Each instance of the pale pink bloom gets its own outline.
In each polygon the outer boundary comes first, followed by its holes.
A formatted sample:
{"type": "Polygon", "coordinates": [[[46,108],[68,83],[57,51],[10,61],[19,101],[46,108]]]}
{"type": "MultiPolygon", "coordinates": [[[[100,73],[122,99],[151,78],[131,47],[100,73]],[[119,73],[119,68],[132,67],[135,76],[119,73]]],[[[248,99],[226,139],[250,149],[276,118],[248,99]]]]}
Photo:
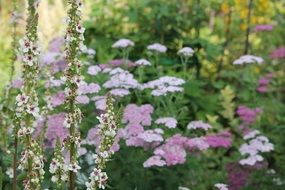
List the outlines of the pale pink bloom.
{"type": "Polygon", "coordinates": [[[98,110],[105,110],[106,108],[106,97],[104,96],[96,96],[92,98],[92,101],[95,101],[95,105],[98,110]]]}
{"type": "Polygon", "coordinates": [[[101,88],[98,84],[94,83],[87,84],[85,81],[84,83],[82,83],[80,84],[78,89],[78,93],[84,95],[82,94],[87,94],[98,93],[101,89],[101,88]]]}
{"type": "Polygon", "coordinates": [[[52,107],[56,107],[62,105],[64,103],[65,99],[65,93],[62,91],[59,92],[51,98],[51,103],[52,107]]]}
{"type": "Polygon", "coordinates": [[[90,66],[88,69],[87,73],[93,76],[97,75],[98,73],[102,71],[102,69],[100,67],[96,65],[97,66],[90,66]]]}
{"type": "Polygon", "coordinates": [[[136,60],[135,65],[142,66],[150,66],[151,64],[148,60],[144,59],[141,59],[137,61],[136,60]]]}
{"type": "Polygon", "coordinates": [[[152,114],[154,109],[153,108],[150,104],[142,105],[143,106],[138,106],[134,104],[129,104],[125,109],[124,111],[123,120],[124,123],[136,124],[140,124],[146,126],[152,125],[151,124],[151,119],[152,121],[151,114],[152,114]]]}
{"type": "Polygon", "coordinates": [[[270,57],[273,59],[281,59],[285,58],[285,47],[280,47],[274,50],[270,53],[270,57]]]}
{"type": "Polygon", "coordinates": [[[125,48],[132,47],[134,46],[134,42],[128,39],[121,39],[119,40],[112,45],[112,48],[124,49],[125,48]]]}
{"type": "Polygon", "coordinates": [[[196,138],[187,139],[186,143],[185,141],[185,146],[188,151],[189,151],[202,150],[200,151],[206,150],[210,147],[208,143],[207,143],[205,138],[200,137],[196,137],[196,138]]]}
{"type": "Polygon", "coordinates": [[[164,124],[166,127],[171,128],[176,128],[177,124],[177,120],[175,118],[169,117],[163,117],[165,118],[160,118],[155,121],[156,124],[164,124]]]}
{"type": "Polygon", "coordinates": [[[156,166],[161,167],[166,165],[166,163],[163,159],[162,161],[160,156],[152,156],[143,163],[143,167],[147,168],[150,167],[156,166]]]}
{"type": "Polygon", "coordinates": [[[265,25],[256,25],[254,30],[255,32],[266,31],[272,31],[273,29],[273,25],[267,24],[265,25]]]}
{"type": "Polygon", "coordinates": [[[45,143],[45,147],[50,148],[56,147],[55,146],[58,137],[62,142],[68,135],[68,131],[63,125],[63,124],[65,120],[65,113],[58,113],[60,114],[55,114],[48,117],[47,123],[47,127],[45,137],[46,141],[44,141],[45,143]]]}
{"type": "Polygon", "coordinates": [[[212,128],[212,126],[208,124],[201,121],[194,121],[190,122],[187,126],[187,129],[202,129],[206,131],[212,128]]]}
{"type": "Polygon", "coordinates": [[[126,89],[112,89],[110,92],[111,94],[115,96],[122,97],[126,96],[130,94],[130,91],[126,89]]]}
{"type": "Polygon", "coordinates": [[[76,101],[80,104],[88,104],[90,101],[89,97],[85,95],[81,95],[76,97],[76,101]]]}
{"type": "Polygon", "coordinates": [[[210,147],[215,148],[227,148],[231,147],[232,144],[231,133],[230,133],[226,131],[213,135],[208,135],[205,137],[205,141],[209,144],[210,147]]]}
{"type": "Polygon", "coordinates": [[[23,83],[23,81],[19,79],[15,79],[12,83],[12,87],[14,88],[18,88],[18,89],[22,87],[23,83]]]}

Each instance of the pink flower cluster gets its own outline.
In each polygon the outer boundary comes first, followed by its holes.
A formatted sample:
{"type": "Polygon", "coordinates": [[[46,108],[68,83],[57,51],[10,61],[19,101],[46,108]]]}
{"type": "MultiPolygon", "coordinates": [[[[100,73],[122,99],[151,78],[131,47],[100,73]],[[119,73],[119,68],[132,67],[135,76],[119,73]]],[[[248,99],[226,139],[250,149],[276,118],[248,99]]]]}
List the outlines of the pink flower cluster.
{"type": "Polygon", "coordinates": [[[274,50],[270,53],[270,57],[273,59],[281,59],[285,58],[285,47],[280,47],[274,50]]]}
{"type": "Polygon", "coordinates": [[[260,78],[258,82],[259,85],[257,89],[256,88],[257,92],[261,93],[265,93],[268,92],[268,86],[270,83],[273,77],[273,74],[271,73],[268,74],[260,78]]]}
{"type": "Polygon", "coordinates": [[[262,113],[262,109],[260,108],[251,109],[245,106],[239,106],[237,110],[237,113],[241,120],[242,120],[243,124],[247,125],[247,126],[255,122],[256,118],[257,118],[258,114],[262,113]]]}
{"type": "Polygon", "coordinates": [[[154,155],[144,162],[144,167],[161,166],[165,165],[169,166],[174,165],[181,164],[185,163],[187,154],[187,152],[191,152],[197,150],[206,150],[209,146],[206,142],[204,138],[190,138],[184,137],[178,134],[168,138],[165,142],[165,143],[158,147],[154,149],[154,155]]]}
{"type": "Polygon", "coordinates": [[[232,136],[230,132],[224,131],[223,132],[213,135],[207,135],[205,138],[205,140],[210,147],[214,148],[218,148],[222,147],[227,148],[231,147],[232,143],[232,138],[231,138],[232,136]]]}
{"type": "Polygon", "coordinates": [[[273,29],[273,25],[267,24],[263,25],[256,25],[254,30],[255,32],[268,31],[272,31],[273,29]]]}

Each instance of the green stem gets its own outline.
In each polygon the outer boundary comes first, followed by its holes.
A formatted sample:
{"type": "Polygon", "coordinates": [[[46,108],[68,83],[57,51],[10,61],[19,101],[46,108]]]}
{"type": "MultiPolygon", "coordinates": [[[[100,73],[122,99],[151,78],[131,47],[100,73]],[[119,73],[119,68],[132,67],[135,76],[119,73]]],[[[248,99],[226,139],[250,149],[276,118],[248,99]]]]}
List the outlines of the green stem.
{"type": "Polygon", "coordinates": [[[245,55],[248,54],[249,50],[250,43],[249,42],[250,28],[250,24],[251,16],[253,5],[253,0],[249,0],[248,7],[247,23],[246,36],[245,44],[244,53],[245,55]]]}

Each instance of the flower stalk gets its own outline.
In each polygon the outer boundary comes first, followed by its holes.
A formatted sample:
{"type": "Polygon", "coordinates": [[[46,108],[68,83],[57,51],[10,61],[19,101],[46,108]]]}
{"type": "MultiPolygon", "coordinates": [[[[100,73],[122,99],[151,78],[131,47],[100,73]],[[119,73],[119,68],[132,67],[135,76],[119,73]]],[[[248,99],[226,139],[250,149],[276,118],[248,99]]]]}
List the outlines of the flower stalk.
{"type": "Polygon", "coordinates": [[[41,189],[41,181],[45,173],[43,169],[44,165],[44,160],[41,146],[38,143],[33,137],[32,134],[37,123],[37,120],[40,115],[40,110],[38,102],[38,95],[36,90],[39,71],[39,66],[38,59],[39,51],[37,30],[38,26],[38,14],[37,9],[39,2],[36,0],[28,0],[28,14],[25,37],[20,40],[20,51],[23,63],[23,85],[16,99],[16,109],[14,121],[15,147],[19,138],[23,144],[24,148],[21,154],[18,168],[26,172],[26,176],[23,185],[25,190],[34,189],[41,189]]]}
{"type": "Polygon", "coordinates": [[[67,27],[67,31],[65,36],[66,44],[65,55],[68,65],[67,69],[65,71],[66,84],[65,88],[66,98],[66,112],[67,112],[64,126],[69,129],[69,136],[66,141],[65,148],[69,151],[70,161],[68,168],[69,170],[69,189],[74,190],[75,186],[76,174],[80,167],[77,160],[78,154],[77,152],[80,145],[80,136],[78,128],[79,128],[82,118],[81,110],[76,106],[76,98],[78,95],[78,89],[84,78],[80,74],[82,64],[78,58],[81,52],[83,52],[86,48],[83,43],[84,38],[83,34],[85,30],[81,23],[81,10],[83,5],[80,0],[68,0],[69,10],[68,9],[67,27]]]}
{"type": "Polygon", "coordinates": [[[99,128],[99,134],[101,138],[99,146],[97,151],[94,155],[95,163],[96,165],[91,174],[89,178],[91,180],[90,181],[86,183],[87,190],[91,190],[104,189],[107,183],[108,178],[107,174],[104,170],[106,169],[106,164],[114,153],[114,151],[112,151],[112,146],[114,143],[118,128],[118,119],[114,113],[113,102],[111,95],[108,95],[106,105],[107,105],[105,113],[100,115],[100,117],[97,117],[100,123],[98,126],[99,128]]]}

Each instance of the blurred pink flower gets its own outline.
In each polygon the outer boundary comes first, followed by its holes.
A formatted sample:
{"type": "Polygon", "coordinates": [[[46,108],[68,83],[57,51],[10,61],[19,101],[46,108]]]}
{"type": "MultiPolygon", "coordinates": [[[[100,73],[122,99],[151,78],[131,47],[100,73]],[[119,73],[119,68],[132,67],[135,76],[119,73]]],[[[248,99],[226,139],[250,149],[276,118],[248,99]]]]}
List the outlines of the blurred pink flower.
{"type": "Polygon", "coordinates": [[[77,103],[82,104],[88,104],[90,101],[89,97],[85,95],[79,95],[81,96],[77,96],[76,99],[77,103]]]}
{"type": "Polygon", "coordinates": [[[176,128],[177,124],[177,120],[175,118],[169,117],[162,117],[164,118],[160,118],[155,121],[156,124],[164,124],[166,127],[171,128],[176,128]]]}
{"type": "Polygon", "coordinates": [[[270,53],[270,57],[273,59],[280,59],[285,58],[285,47],[280,47],[274,50],[270,53]]]}
{"type": "Polygon", "coordinates": [[[151,124],[151,119],[152,121],[151,114],[152,114],[154,109],[153,108],[150,104],[142,105],[143,106],[138,106],[134,104],[130,104],[125,108],[123,116],[123,121],[124,123],[135,124],[140,124],[144,126],[150,126],[151,124]]]}
{"type": "Polygon", "coordinates": [[[249,125],[253,123],[256,119],[256,118],[262,111],[263,110],[259,108],[251,109],[245,106],[239,106],[237,110],[237,113],[240,118],[243,122],[244,124],[249,125]]]}
{"type": "Polygon", "coordinates": [[[52,107],[56,107],[62,105],[64,103],[65,99],[65,93],[62,91],[59,92],[55,95],[52,97],[51,102],[52,107]]]}
{"type": "Polygon", "coordinates": [[[48,117],[47,124],[47,126],[45,138],[46,138],[45,145],[48,148],[54,148],[57,138],[59,138],[62,142],[68,135],[68,131],[64,126],[63,124],[65,120],[65,113],[58,113],[60,114],[55,114],[48,117]]]}
{"type": "Polygon", "coordinates": [[[143,165],[145,168],[156,166],[160,166],[159,167],[166,165],[166,163],[163,159],[162,161],[160,156],[153,156],[151,157],[144,162],[143,165]]]}
{"type": "Polygon", "coordinates": [[[23,81],[19,79],[15,79],[12,83],[12,87],[14,88],[18,88],[18,89],[22,87],[23,83],[23,81]]]}
{"type": "Polygon", "coordinates": [[[273,25],[267,24],[263,25],[256,25],[254,30],[255,32],[268,31],[272,31],[273,29],[273,25]]]}
{"type": "Polygon", "coordinates": [[[209,144],[210,147],[215,148],[219,148],[224,147],[222,148],[227,148],[231,147],[232,144],[231,133],[230,133],[226,131],[213,135],[209,135],[205,137],[205,141],[209,144]]]}

